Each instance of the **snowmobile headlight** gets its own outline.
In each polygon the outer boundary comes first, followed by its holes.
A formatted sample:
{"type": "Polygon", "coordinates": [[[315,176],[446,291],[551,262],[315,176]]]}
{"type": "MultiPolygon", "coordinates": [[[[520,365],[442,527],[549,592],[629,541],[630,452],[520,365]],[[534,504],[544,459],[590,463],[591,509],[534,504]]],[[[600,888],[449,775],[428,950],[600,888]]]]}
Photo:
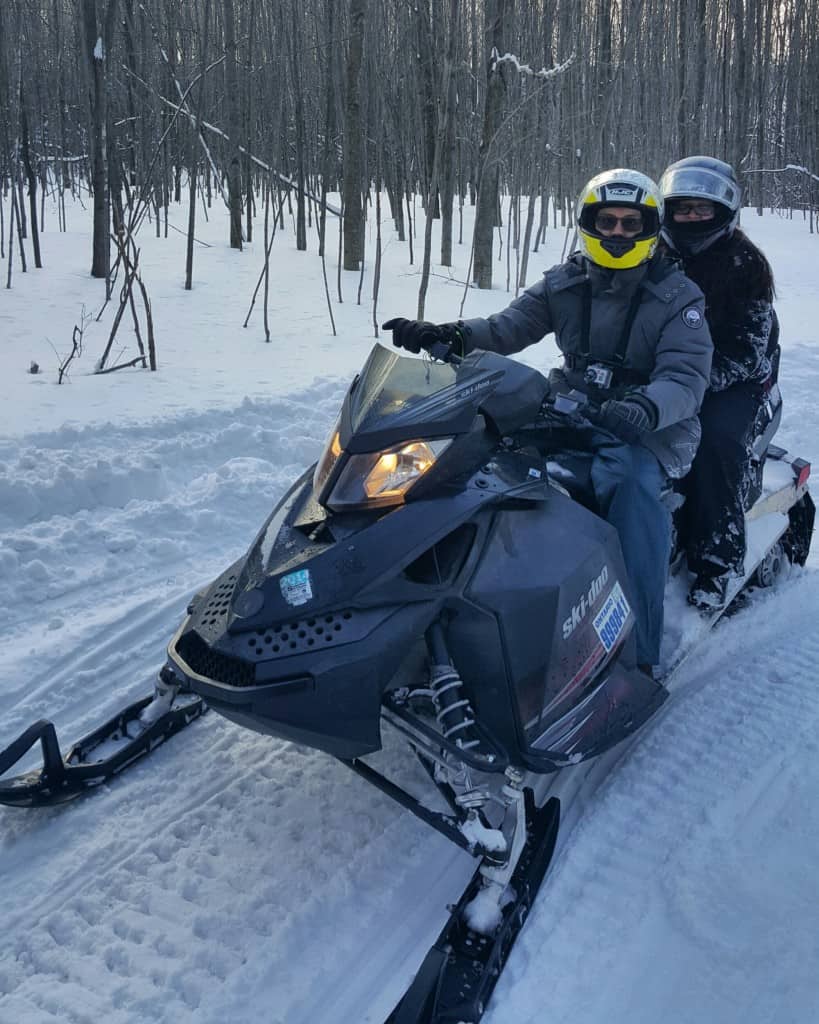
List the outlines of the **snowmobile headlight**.
{"type": "Polygon", "coordinates": [[[410,487],[434,465],[440,455],[451,444],[452,438],[438,440],[403,442],[384,451],[350,456],[326,503],[334,509],[355,507],[392,505],[401,503],[410,487]]]}
{"type": "Polygon", "coordinates": [[[340,440],[339,422],[333,428],[326,442],[321,456],[314,472],[313,483],[314,493],[318,497],[330,476],[342,452],[340,440]]]}

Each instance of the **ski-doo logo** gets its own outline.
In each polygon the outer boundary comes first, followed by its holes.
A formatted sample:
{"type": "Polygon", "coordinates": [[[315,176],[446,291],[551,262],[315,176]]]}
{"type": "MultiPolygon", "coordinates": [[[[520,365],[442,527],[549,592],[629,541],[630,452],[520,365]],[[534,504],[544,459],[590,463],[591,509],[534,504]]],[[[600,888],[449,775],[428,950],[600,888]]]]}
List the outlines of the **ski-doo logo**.
{"type": "Polygon", "coordinates": [[[604,566],[600,574],[592,580],[586,593],[582,595],[578,603],[573,605],[571,614],[564,622],[562,628],[563,640],[567,639],[581,623],[603,589],[608,579],[608,567],[604,566]]]}
{"type": "Polygon", "coordinates": [[[480,391],[484,390],[489,387],[495,384],[495,379],[486,379],[461,388],[458,393],[459,397],[469,397],[480,391]]]}

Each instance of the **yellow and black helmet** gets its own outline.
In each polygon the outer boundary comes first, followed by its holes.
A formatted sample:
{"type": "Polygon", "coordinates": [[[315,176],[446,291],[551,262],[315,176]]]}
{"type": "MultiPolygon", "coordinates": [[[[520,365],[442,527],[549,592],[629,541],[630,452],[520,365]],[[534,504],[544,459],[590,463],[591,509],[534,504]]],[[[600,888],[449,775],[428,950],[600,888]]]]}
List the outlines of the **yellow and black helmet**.
{"type": "Polygon", "coordinates": [[[630,269],[648,261],[655,252],[663,216],[663,200],[658,185],[644,173],[629,169],[613,169],[598,174],[587,183],[581,191],[577,201],[576,218],[581,250],[584,256],[597,265],[613,269],[630,269]],[[595,224],[598,212],[604,207],[632,207],[642,214],[643,225],[639,233],[630,237],[624,235],[606,236],[596,229],[595,224]]]}

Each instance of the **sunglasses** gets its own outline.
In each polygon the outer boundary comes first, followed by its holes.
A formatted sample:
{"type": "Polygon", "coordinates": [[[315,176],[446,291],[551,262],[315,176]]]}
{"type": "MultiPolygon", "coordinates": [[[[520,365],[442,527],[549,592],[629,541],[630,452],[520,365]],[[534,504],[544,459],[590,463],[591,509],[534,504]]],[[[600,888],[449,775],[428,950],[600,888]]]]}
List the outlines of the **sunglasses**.
{"type": "Polygon", "coordinates": [[[682,202],[674,204],[672,208],[672,214],[675,216],[685,216],[694,215],[705,218],[714,216],[715,208],[712,202],[700,202],[682,202]]]}
{"type": "Polygon", "coordinates": [[[621,217],[619,217],[607,212],[599,212],[595,219],[595,227],[598,231],[607,232],[614,231],[619,223],[624,232],[630,234],[638,234],[643,228],[643,217],[639,214],[632,214],[621,217]]]}

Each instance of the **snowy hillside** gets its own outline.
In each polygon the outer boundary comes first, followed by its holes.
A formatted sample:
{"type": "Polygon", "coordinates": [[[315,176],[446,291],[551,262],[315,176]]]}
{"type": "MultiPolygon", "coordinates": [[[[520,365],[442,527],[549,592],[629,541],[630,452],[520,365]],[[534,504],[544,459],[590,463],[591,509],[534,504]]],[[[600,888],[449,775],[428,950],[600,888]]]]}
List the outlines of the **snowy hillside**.
{"type": "MultiPolygon", "coordinates": [[[[273,246],[272,343],[264,344],[259,313],[242,328],[261,265],[260,242],[240,254],[227,250],[225,218],[213,214],[197,250],[194,291],[184,292],[184,236],[157,239],[146,226],[141,261],[156,323],[159,373],[128,369],[100,378],[91,372],[107,338],[113,310],[86,330],[84,354],[58,388],[55,369],[81,311],[100,309],[103,285],[89,278],[89,214],[73,209],[67,234],[45,233],[43,270],[17,274],[0,298],[0,748],[37,717],[52,718],[65,745],[149,689],[190,595],[242,553],[270,508],[319,450],[347,384],[374,342],[370,270],[357,306],[358,274],[344,273],[341,305],[329,266],[338,337],[332,336],[314,238],[306,255],[287,233],[273,246]],[[27,374],[32,359],[46,372],[27,374]]],[[[68,806],[47,810],[0,809],[0,1024],[379,1024],[394,1005],[475,863],[323,754],[241,730],[211,712],[117,781],[68,806]]],[[[484,1019],[489,1024],[689,1024],[807,1024],[819,1020],[819,632],[819,551],[815,547],[807,566],[722,624],[682,669],[663,711],[612,764],[573,769],[588,798],[570,807],[558,855],[484,1019]]],[[[778,443],[819,466],[819,287],[816,272],[819,243],[802,222],[745,213],[744,228],[766,252],[777,275],[783,351],[780,381],[786,406],[778,443]]],[[[415,314],[419,276],[388,226],[378,318],[415,314]]],[[[425,314],[434,321],[458,318],[468,252],[461,247],[456,271],[435,267],[425,314]]],[[[511,297],[501,289],[467,294],[464,316],[491,313],[511,297]]],[[[563,234],[552,232],[529,277],[560,259],[563,234]]],[[[523,357],[543,370],[557,361],[555,346],[546,340],[523,357]]],[[[396,772],[408,772],[396,743],[379,756],[396,772]]]]}

